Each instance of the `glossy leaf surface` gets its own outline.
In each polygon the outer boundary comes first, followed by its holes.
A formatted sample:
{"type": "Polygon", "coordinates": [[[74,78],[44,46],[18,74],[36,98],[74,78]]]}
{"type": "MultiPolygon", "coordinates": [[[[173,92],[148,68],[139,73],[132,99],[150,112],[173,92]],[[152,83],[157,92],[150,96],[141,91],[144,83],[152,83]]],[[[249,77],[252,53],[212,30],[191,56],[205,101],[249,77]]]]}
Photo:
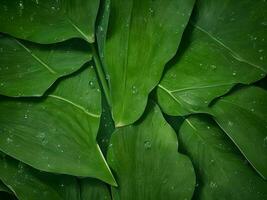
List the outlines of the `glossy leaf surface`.
{"type": "Polygon", "coordinates": [[[85,63],[91,59],[91,54],[89,46],[85,42],[77,40],[71,40],[66,42],[50,45],[40,45],[20,40],[7,36],[2,36],[0,39],[0,94],[8,96],[40,96],[54,83],[57,78],[67,75],[77,70],[85,63]]]}
{"type": "Polygon", "coordinates": [[[110,87],[112,106],[112,112],[113,118],[117,127],[127,125],[136,121],[141,116],[145,109],[148,95],[156,85],[160,79],[164,66],[174,55],[178,47],[182,34],[190,16],[194,4],[194,0],[149,0],[145,1],[141,0],[132,0],[128,1],[120,0],[112,0],[110,7],[110,13],[109,26],[106,38],[104,56],[104,65],[106,68],[108,78],[110,78],[110,87]]]}
{"type": "Polygon", "coordinates": [[[180,130],[179,137],[181,145],[186,152],[191,158],[197,174],[198,182],[195,193],[195,198],[202,200],[212,200],[216,199],[220,200],[224,199],[245,200],[252,200],[250,199],[261,200],[267,198],[267,184],[254,170],[246,161],[246,160],[232,142],[218,126],[211,120],[202,115],[198,117],[190,117],[185,120],[180,130]]]}
{"type": "Polygon", "coordinates": [[[18,161],[7,156],[1,154],[0,163],[0,179],[12,190],[19,200],[48,200],[46,199],[55,200],[79,200],[79,186],[75,178],[70,176],[50,174],[38,171],[18,161]]]}
{"type": "Polygon", "coordinates": [[[0,142],[0,149],[7,154],[20,160],[36,168],[44,171],[68,174],[72,175],[98,178],[111,184],[115,184],[113,177],[96,142],[96,136],[100,120],[101,106],[101,95],[98,86],[94,69],[91,67],[83,70],[79,73],[60,81],[57,87],[46,97],[41,100],[30,98],[21,99],[16,100],[2,97],[0,103],[0,123],[1,127],[0,142]]]}
{"type": "Polygon", "coordinates": [[[223,98],[218,100],[212,107],[213,114],[216,120],[221,127],[234,142],[238,147],[251,164],[259,173],[262,177],[267,178],[267,109],[267,91],[257,87],[246,87],[239,90],[228,95],[223,98]]]}
{"type": "Polygon", "coordinates": [[[147,111],[148,113],[139,121],[136,124],[120,128],[112,135],[108,153],[108,163],[114,171],[119,186],[118,188],[112,187],[112,193],[114,200],[121,200],[125,199],[130,200],[154,200],[152,199],[162,200],[166,199],[171,200],[190,199],[194,191],[195,179],[193,167],[189,159],[185,156],[177,152],[178,146],[176,134],[163,117],[157,105],[150,105],[147,111]]]}
{"type": "Polygon", "coordinates": [[[267,3],[261,0],[257,1],[244,0],[240,1],[230,0],[225,1],[215,0],[199,0],[196,4],[194,16],[183,38],[183,42],[179,52],[175,59],[169,64],[168,69],[161,82],[158,88],[158,101],[164,112],[171,115],[186,115],[192,113],[207,112],[206,108],[213,99],[224,94],[230,90],[235,84],[240,83],[248,84],[256,81],[262,78],[266,75],[267,69],[266,61],[267,57],[267,16],[266,12],[267,8],[267,3]]]}
{"type": "Polygon", "coordinates": [[[90,0],[86,1],[80,0],[62,0],[58,1],[52,0],[0,0],[0,25],[1,23],[0,31],[19,38],[39,43],[54,43],[63,41],[72,38],[82,38],[89,42],[94,42],[94,27],[99,4],[99,0],[90,0]]]}

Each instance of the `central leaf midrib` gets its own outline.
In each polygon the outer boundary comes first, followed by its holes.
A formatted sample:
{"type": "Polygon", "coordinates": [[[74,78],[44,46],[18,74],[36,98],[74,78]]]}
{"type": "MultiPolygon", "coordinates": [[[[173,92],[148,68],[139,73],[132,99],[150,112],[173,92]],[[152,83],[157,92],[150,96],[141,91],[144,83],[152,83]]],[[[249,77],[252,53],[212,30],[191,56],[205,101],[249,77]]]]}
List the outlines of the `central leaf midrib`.
{"type": "Polygon", "coordinates": [[[14,38],[14,41],[25,50],[39,63],[44,67],[51,73],[53,74],[57,74],[57,72],[55,71],[50,67],[43,61],[38,57],[29,49],[23,44],[21,42],[14,38]]]}
{"type": "Polygon", "coordinates": [[[210,38],[225,49],[230,52],[230,55],[236,60],[240,62],[243,62],[257,69],[263,71],[261,72],[267,73],[267,71],[261,67],[255,64],[250,62],[242,57],[237,53],[229,47],[206,30],[203,28],[193,23],[190,24],[200,31],[204,33],[210,38]]]}
{"type": "Polygon", "coordinates": [[[75,103],[70,100],[67,99],[63,97],[51,94],[47,96],[53,98],[54,98],[62,101],[72,105],[73,106],[81,110],[88,115],[95,118],[100,118],[100,115],[88,112],[87,109],[86,109],[82,106],[75,103]]]}

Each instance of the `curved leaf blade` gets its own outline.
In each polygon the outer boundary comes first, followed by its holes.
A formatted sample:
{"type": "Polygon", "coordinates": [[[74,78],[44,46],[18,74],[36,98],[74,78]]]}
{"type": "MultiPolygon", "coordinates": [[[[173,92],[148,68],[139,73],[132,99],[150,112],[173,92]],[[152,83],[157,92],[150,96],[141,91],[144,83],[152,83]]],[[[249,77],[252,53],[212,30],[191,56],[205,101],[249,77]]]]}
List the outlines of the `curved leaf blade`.
{"type": "Polygon", "coordinates": [[[212,107],[212,114],[214,115],[215,119],[220,126],[232,140],[251,164],[258,172],[260,175],[266,179],[267,175],[267,106],[267,92],[263,89],[251,86],[252,87],[246,87],[232,93],[218,100],[212,107]]]}
{"type": "Polygon", "coordinates": [[[194,117],[196,116],[186,119],[181,128],[179,133],[179,137],[181,144],[192,160],[193,164],[195,167],[199,183],[195,195],[200,200],[226,199],[245,200],[252,200],[250,199],[261,200],[267,198],[267,183],[247,164],[245,159],[231,141],[219,127],[211,120],[203,116],[194,117]]]}
{"type": "Polygon", "coordinates": [[[76,180],[74,177],[63,175],[58,175],[41,172],[30,167],[12,158],[5,155],[1,154],[0,163],[0,178],[14,193],[18,199],[23,200],[45,200],[49,199],[54,200],[79,200],[79,188],[76,180]]]}
{"type": "Polygon", "coordinates": [[[79,176],[98,178],[106,182],[114,185],[116,184],[96,141],[97,132],[100,120],[101,108],[101,95],[98,87],[96,74],[92,67],[85,69],[80,73],[62,80],[53,92],[46,97],[40,100],[36,100],[27,98],[25,100],[6,98],[2,98],[0,104],[0,123],[1,127],[0,142],[0,149],[7,154],[32,166],[43,171],[61,173],[79,176]]]}
{"type": "Polygon", "coordinates": [[[72,38],[80,38],[84,39],[90,43],[94,43],[95,22],[99,5],[99,0],[92,0],[88,1],[78,0],[64,0],[60,1],[48,0],[11,0],[13,1],[5,0],[1,0],[0,13],[4,13],[0,17],[0,22],[1,26],[0,31],[22,39],[44,44],[60,42],[72,38]]]}
{"type": "Polygon", "coordinates": [[[136,121],[141,116],[145,109],[148,95],[159,81],[165,64],[173,57],[178,47],[182,34],[190,16],[194,4],[194,0],[171,0],[167,1],[159,0],[155,1],[151,0],[147,1],[137,0],[124,1],[120,0],[111,1],[109,25],[106,38],[104,52],[104,65],[106,69],[110,84],[110,89],[112,105],[112,113],[115,124],[118,127],[130,124],[136,121]]]}
{"type": "Polygon", "coordinates": [[[8,36],[0,37],[0,94],[13,97],[24,96],[41,96],[58,78],[72,73],[80,68],[80,67],[91,59],[91,54],[89,46],[82,42],[77,40],[72,40],[67,42],[50,45],[41,45],[16,39],[8,36]]]}
{"type": "Polygon", "coordinates": [[[196,12],[187,31],[184,35],[182,46],[177,56],[169,66],[168,70],[161,81],[157,91],[158,101],[164,112],[171,115],[186,115],[192,113],[208,112],[207,108],[212,100],[228,92],[235,84],[239,83],[248,84],[256,81],[264,77],[267,71],[266,61],[267,55],[267,31],[266,27],[267,17],[266,11],[267,5],[264,1],[251,1],[247,0],[241,1],[227,0],[229,1],[211,0],[201,0],[196,3],[195,11],[196,12]]]}
{"type": "Polygon", "coordinates": [[[136,124],[120,128],[112,135],[111,140],[110,147],[108,151],[108,162],[116,175],[119,187],[118,188],[112,187],[112,193],[114,200],[120,200],[124,199],[131,200],[156,199],[160,200],[167,199],[172,200],[187,199],[191,198],[194,190],[195,180],[194,171],[190,160],[185,156],[177,152],[177,148],[178,146],[176,134],[164,119],[158,106],[154,105],[149,107],[147,114],[139,121],[136,124]]]}

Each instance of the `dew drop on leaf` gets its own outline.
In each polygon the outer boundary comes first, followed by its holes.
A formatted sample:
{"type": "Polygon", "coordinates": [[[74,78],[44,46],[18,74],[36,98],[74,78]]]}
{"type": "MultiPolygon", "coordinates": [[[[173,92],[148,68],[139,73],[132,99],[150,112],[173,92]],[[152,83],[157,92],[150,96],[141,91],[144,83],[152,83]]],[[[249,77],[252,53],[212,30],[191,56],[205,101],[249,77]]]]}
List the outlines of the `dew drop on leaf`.
{"type": "Polygon", "coordinates": [[[147,150],[151,149],[151,142],[148,140],[144,142],[145,149],[147,150]]]}

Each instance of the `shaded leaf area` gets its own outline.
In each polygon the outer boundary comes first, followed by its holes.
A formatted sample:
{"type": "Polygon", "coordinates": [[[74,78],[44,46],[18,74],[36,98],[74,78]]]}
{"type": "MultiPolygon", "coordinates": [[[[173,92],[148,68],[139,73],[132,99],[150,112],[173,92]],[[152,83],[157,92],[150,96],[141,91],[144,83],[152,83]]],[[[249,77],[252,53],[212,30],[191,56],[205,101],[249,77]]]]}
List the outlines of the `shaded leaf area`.
{"type": "Polygon", "coordinates": [[[92,0],[88,1],[78,0],[63,0],[59,1],[49,0],[0,0],[0,13],[2,13],[0,17],[0,23],[1,25],[0,32],[4,32],[16,37],[39,43],[54,43],[63,41],[72,38],[82,38],[91,43],[94,42],[95,22],[99,5],[99,0],[92,0]]]}
{"type": "Polygon", "coordinates": [[[176,57],[168,65],[168,69],[162,79],[157,90],[158,101],[164,112],[170,115],[186,115],[192,113],[208,112],[207,108],[212,100],[228,92],[237,83],[249,84],[262,78],[266,75],[267,69],[266,62],[267,54],[267,16],[266,12],[267,8],[267,3],[264,1],[252,1],[248,0],[240,1],[229,0],[225,1],[215,0],[199,0],[196,4],[194,15],[184,36],[182,46],[176,57]]]}
{"type": "MultiPolygon", "coordinates": [[[[110,7],[110,12],[109,25],[106,38],[104,50],[99,50],[104,52],[104,66],[110,79],[110,89],[112,108],[112,115],[116,126],[118,127],[130,124],[136,121],[141,116],[145,109],[147,101],[148,95],[152,89],[156,86],[161,76],[164,66],[174,55],[178,47],[182,34],[190,16],[194,4],[194,0],[171,0],[167,1],[163,0],[150,0],[146,1],[140,0],[132,0],[128,1],[120,0],[112,0],[110,7]]],[[[102,22],[104,32],[107,19],[102,22]]]]}
{"type": "Polygon", "coordinates": [[[111,197],[110,192],[107,185],[95,179],[87,179],[89,178],[80,180],[81,194],[81,200],[111,200],[111,197]]]}
{"type": "Polygon", "coordinates": [[[41,172],[26,165],[12,158],[1,153],[0,158],[0,179],[12,190],[19,200],[45,200],[49,199],[54,200],[79,200],[79,186],[77,183],[76,178],[70,176],[62,175],[58,175],[41,172]]]}
{"type": "Polygon", "coordinates": [[[110,108],[107,103],[106,99],[105,98],[103,94],[102,96],[102,112],[100,122],[99,130],[97,136],[97,140],[100,147],[104,155],[106,155],[111,136],[115,129],[114,123],[112,119],[110,108]]]}
{"type": "Polygon", "coordinates": [[[213,120],[204,116],[192,116],[185,120],[180,130],[179,137],[181,145],[190,157],[197,173],[198,183],[196,186],[195,199],[205,200],[222,199],[249,200],[253,199],[258,200],[267,199],[267,184],[253,169],[232,142],[216,124],[213,120]]]}
{"type": "Polygon", "coordinates": [[[100,120],[101,108],[101,96],[95,72],[93,67],[87,67],[72,76],[61,80],[55,89],[49,93],[46,97],[40,99],[28,98],[22,98],[16,99],[1,97],[0,104],[0,123],[1,127],[0,136],[0,149],[7,154],[32,166],[43,171],[61,173],[73,175],[98,178],[110,184],[114,185],[115,181],[104,158],[96,141],[96,136],[100,120]]]}
{"type": "Polygon", "coordinates": [[[58,78],[72,73],[80,68],[84,64],[91,59],[91,52],[88,44],[79,40],[72,40],[51,45],[40,45],[24,41],[5,35],[0,36],[0,94],[8,96],[41,96],[58,78]]]}
{"type": "Polygon", "coordinates": [[[0,190],[0,198],[4,200],[17,200],[17,198],[12,194],[7,193],[5,192],[1,192],[0,190]]]}
{"type": "Polygon", "coordinates": [[[188,158],[177,151],[178,145],[176,134],[163,117],[158,106],[150,104],[146,114],[135,124],[117,129],[112,136],[108,152],[108,163],[114,171],[119,186],[118,188],[112,187],[112,195],[114,200],[120,200],[124,199],[131,200],[149,200],[156,199],[160,200],[167,199],[172,200],[187,199],[191,199],[194,190],[195,180],[194,171],[191,162],[188,158]]]}
{"type": "MultiPolygon", "coordinates": [[[[0,181],[0,192],[12,193],[12,191],[10,191],[10,189],[2,181],[0,181]]],[[[1,180],[1,179],[0,179],[1,180]]]]}
{"type": "Polygon", "coordinates": [[[263,177],[266,179],[267,175],[267,106],[267,94],[266,90],[256,87],[252,86],[242,88],[224,97],[219,99],[212,107],[212,114],[219,125],[232,140],[251,164],[259,173],[263,177]]]}

